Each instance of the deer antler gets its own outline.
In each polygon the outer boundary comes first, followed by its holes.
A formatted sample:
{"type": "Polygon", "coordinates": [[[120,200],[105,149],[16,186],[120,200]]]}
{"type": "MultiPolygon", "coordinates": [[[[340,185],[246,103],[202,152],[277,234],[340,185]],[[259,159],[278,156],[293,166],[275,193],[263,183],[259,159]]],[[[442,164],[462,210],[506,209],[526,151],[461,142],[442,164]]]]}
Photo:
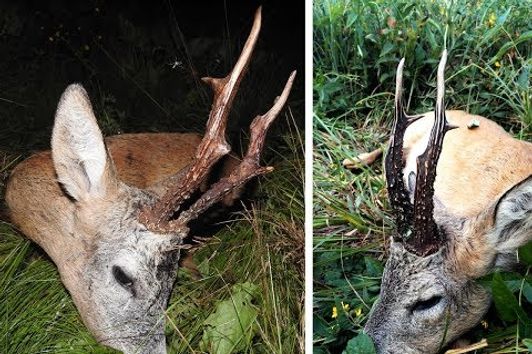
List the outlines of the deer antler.
{"type": "Polygon", "coordinates": [[[432,127],[427,147],[423,154],[418,157],[416,162],[417,166],[417,170],[416,185],[414,197],[414,234],[407,242],[416,253],[423,255],[431,254],[437,251],[445,242],[445,235],[439,228],[433,218],[434,202],[434,186],[437,165],[441,152],[445,135],[450,130],[456,128],[448,123],[445,113],[444,95],[445,91],[444,80],[444,72],[447,59],[447,51],[444,50],[438,67],[437,78],[437,96],[435,110],[435,121],[432,127]]]}
{"type": "Polygon", "coordinates": [[[267,130],[282,108],[288,98],[295,75],[295,71],[291,74],[280,97],[273,106],[265,115],[256,117],[251,124],[251,139],[247,154],[243,160],[229,176],[216,183],[205,193],[186,211],[182,211],[176,220],[171,220],[172,216],[202,183],[208,175],[212,167],[222,157],[230,152],[230,147],[225,138],[225,131],[231,106],[242,79],[246,71],[259,34],[261,23],[261,7],[256,12],[252,29],[239,58],[230,74],[224,78],[216,78],[208,77],[201,79],[210,85],[214,92],[213,103],[209,117],[205,134],[196,151],[195,158],[175,187],[168,190],[159,201],[152,205],[144,207],[139,214],[139,220],[149,229],[156,232],[178,232],[184,234],[188,233],[187,223],[192,220],[232,190],[244,184],[251,178],[272,170],[272,168],[259,166],[259,160],[267,130]]]}
{"type": "Polygon", "coordinates": [[[447,131],[456,128],[448,123],[445,113],[444,95],[445,91],[444,82],[444,72],[448,52],[444,50],[439,64],[437,76],[437,96],[435,110],[435,121],[431,130],[428,144],[424,153],[417,158],[417,173],[413,207],[410,201],[408,193],[404,185],[402,172],[404,165],[402,153],[404,133],[409,125],[420,117],[407,117],[402,106],[402,71],[404,63],[404,59],[400,62],[397,72],[395,107],[396,113],[396,118],[392,140],[386,159],[386,175],[391,204],[396,216],[398,232],[406,247],[412,252],[420,256],[426,256],[434,253],[445,243],[445,236],[433,219],[434,201],[434,184],[437,164],[443,145],[443,140],[447,131]]]}
{"type": "Polygon", "coordinates": [[[406,237],[410,232],[410,228],[413,218],[413,207],[410,201],[409,194],[403,182],[403,170],[405,166],[403,158],[403,141],[405,132],[409,125],[423,116],[409,116],[404,112],[402,92],[403,90],[402,78],[405,59],[403,58],[398,65],[396,77],[395,110],[395,118],[392,137],[390,142],[390,146],[386,155],[385,162],[387,185],[390,203],[394,212],[396,219],[396,224],[399,235],[406,237]]]}
{"type": "Polygon", "coordinates": [[[228,177],[223,178],[215,184],[205,193],[187,210],[181,213],[177,220],[170,222],[171,228],[179,228],[184,226],[190,221],[195,219],[203,212],[215,203],[219,201],[232,190],[236,189],[244,184],[253,177],[272,171],[273,167],[266,167],[260,166],[259,160],[268,128],[281,110],[285,103],[289,95],[296,73],[297,72],[293,71],[284,87],[283,91],[269,111],[263,115],[259,115],[255,117],[251,124],[251,134],[249,146],[246,155],[240,163],[228,177]]]}

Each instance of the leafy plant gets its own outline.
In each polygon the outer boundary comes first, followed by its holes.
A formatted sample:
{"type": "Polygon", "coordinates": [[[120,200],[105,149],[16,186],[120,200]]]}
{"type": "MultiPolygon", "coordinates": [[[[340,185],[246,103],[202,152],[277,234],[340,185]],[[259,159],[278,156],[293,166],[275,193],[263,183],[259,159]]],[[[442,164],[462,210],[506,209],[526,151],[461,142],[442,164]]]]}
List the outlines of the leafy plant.
{"type": "MultiPolygon", "coordinates": [[[[342,166],[342,160],[386,146],[391,129],[396,66],[402,57],[406,58],[405,68],[407,111],[413,114],[433,110],[437,64],[444,47],[449,51],[446,85],[446,102],[448,109],[461,109],[493,119],[520,139],[532,139],[532,115],[530,77],[532,54],[529,19],[532,13],[532,8],[519,0],[475,1],[347,0],[315,0],[313,6],[314,113],[313,120],[314,160],[314,315],[314,352],[319,353],[340,353],[362,341],[361,332],[370,309],[378,294],[380,281],[378,267],[370,267],[367,262],[382,265],[386,258],[386,245],[393,226],[380,162],[351,172],[342,166]],[[347,303],[349,310],[342,310],[347,303]]],[[[484,281],[486,286],[500,292],[500,301],[511,308],[506,322],[495,304],[483,323],[468,334],[471,341],[488,338],[488,347],[475,352],[525,352],[530,344],[525,315],[531,312],[529,299],[530,267],[526,266],[519,273],[494,275],[484,281]]],[[[522,262],[529,254],[527,250],[520,251],[522,262]]]]}
{"type": "Polygon", "coordinates": [[[375,354],[376,350],[372,340],[367,334],[361,333],[352,339],[348,342],[346,348],[343,352],[343,354],[375,354]]]}
{"type": "MultiPolygon", "coordinates": [[[[4,184],[13,166],[35,151],[49,149],[54,113],[61,93],[70,82],[80,82],[87,88],[100,126],[105,136],[126,133],[151,132],[203,132],[211,103],[211,91],[198,80],[203,75],[224,77],[233,65],[249,29],[256,1],[226,8],[224,1],[212,2],[207,8],[198,5],[203,22],[196,21],[191,12],[179,11],[180,2],[170,1],[157,4],[136,1],[135,6],[118,6],[102,1],[74,2],[56,0],[45,2],[20,1],[0,3],[0,136],[0,220],[2,220],[4,184]],[[250,8],[245,17],[239,15],[240,5],[250,8]]],[[[303,75],[299,74],[289,100],[289,113],[279,116],[268,135],[263,161],[275,167],[275,171],[251,185],[238,212],[227,213],[232,222],[214,227],[215,235],[193,255],[201,275],[181,268],[165,317],[168,353],[199,353],[205,322],[220,303],[230,298],[233,285],[248,281],[259,289],[253,299],[259,315],[253,320],[254,335],[239,348],[248,353],[299,353],[303,349],[302,304],[303,198],[302,175],[304,168],[302,149],[303,94],[303,75]]],[[[9,224],[0,222],[0,353],[109,353],[116,352],[96,343],[83,324],[71,299],[62,284],[55,267],[42,250],[9,224]]],[[[269,5],[263,8],[263,30],[247,75],[236,98],[229,122],[228,136],[237,155],[246,144],[246,132],[241,131],[257,114],[264,113],[282,89],[279,77],[301,65],[303,54],[285,50],[283,40],[297,48],[297,30],[280,39],[274,36],[275,21],[266,24],[267,18],[289,18],[293,25],[292,7],[269,5]]]]}
{"type": "Polygon", "coordinates": [[[236,284],[233,286],[230,299],[219,302],[216,306],[216,310],[203,322],[205,327],[200,345],[201,349],[206,352],[216,354],[229,354],[235,352],[241,352],[250,346],[253,337],[255,333],[255,328],[254,324],[258,315],[257,309],[253,306],[252,302],[253,298],[257,296],[258,287],[251,283],[247,282],[246,283],[236,284]]]}

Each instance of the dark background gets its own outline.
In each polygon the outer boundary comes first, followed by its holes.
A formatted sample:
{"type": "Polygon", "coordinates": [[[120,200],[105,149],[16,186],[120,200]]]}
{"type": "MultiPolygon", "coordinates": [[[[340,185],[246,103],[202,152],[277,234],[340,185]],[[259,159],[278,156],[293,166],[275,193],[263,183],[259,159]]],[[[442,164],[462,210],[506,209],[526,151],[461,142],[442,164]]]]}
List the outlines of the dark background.
{"type": "MultiPolygon", "coordinates": [[[[254,116],[267,110],[281,90],[291,70],[299,70],[288,104],[298,128],[303,128],[304,46],[304,1],[164,1],[132,1],[127,3],[102,1],[25,1],[13,2],[0,1],[0,150],[26,155],[35,150],[48,149],[55,109],[61,93],[72,82],[81,82],[89,93],[101,129],[106,136],[126,132],[157,131],[203,131],[211,103],[211,90],[199,80],[203,76],[225,76],[232,68],[249,33],[255,9],[262,4],[263,8],[262,30],[248,73],[237,96],[229,122],[228,135],[234,139],[247,131],[247,126],[254,116]]],[[[268,139],[271,146],[282,142],[281,136],[290,122],[281,114],[268,139]]]]}
{"type": "MultiPolygon", "coordinates": [[[[55,110],[60,96],[69,83],[81,82],[88,92],[100,127],[105,136],[136,132],[203,132],[212,102],[211,89],[200,81],[201,76],[224,77],[230,72],[250,31],[258,1],[228,1],[166,0],[122,2],[101,1],[27,0],[9,2],[0,0],[0,220],[7,219],[3,198],[4,185],[13,166],[34,151],[49,149],[55,110]]],[[[195,263],[202,266],[201,273],[181,268],[168,315],[172,323],[166,330],[169,352],[189,353],[189,346],[197,348],[202,337],[203,323],[217,308],[217,304],[229,297],[232,286],[247,281],[257,284],[260,294],[253,298],[261,315],[256,319],[262,327],[248,347],[257,352],[271,352],[272,343],[281,337],[284,352],[294,352],[302,346],[301,306],[304,233],[302,225],[303,216],[302,153],[301,141],[294,124],[302,134],[304,105],[304,1],[264,0],[262,4],[262,28],[248,72],[242,83],[229,118],[228,139],[237,153],[245,147],[249,124],[254,117],[267,111],[281,92],[290,72],[295,69],[299,72],[286,107],[272,126],[268,135],[262,164],[275,166],[274,172],[247,185],[254,206],[241,213],[229,213],[234,209],[242,210],[242,203],[236,203],[232,210],[213,208],[191,226],[190,236],[210,236],[221,227],[222,232],[194,254],[195,263]],[[279,305],[270,303],[277,297],[284,299],[279,305]],[[239,220],[226,229],[228,220],[239,220]]],[[[52,264],[38,247],[30,246],[7,224],[0,222],[0,258],[10,270],[1,281],[9,285],[10,292],[0,292],[0,315],[10,326],[0,326],[0,347],[12,352],[74,351],[80,353],[102,353],[107,351],[94,342],[81,324],[52,264]],[[42,336],[27,336],[33,328],[46,328],[42,336]],[[36,287],[30,279],[48,279],[43,287],[36,287]]],[[[250,205],[246,194],[242,199],[250,205]]]]}

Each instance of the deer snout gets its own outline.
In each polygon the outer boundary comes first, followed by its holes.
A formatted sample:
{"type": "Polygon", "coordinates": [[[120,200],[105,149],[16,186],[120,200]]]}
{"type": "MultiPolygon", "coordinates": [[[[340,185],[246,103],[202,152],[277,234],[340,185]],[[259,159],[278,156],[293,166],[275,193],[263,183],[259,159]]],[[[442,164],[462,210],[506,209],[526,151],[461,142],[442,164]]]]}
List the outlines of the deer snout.
{"type": "Polygon", "coordinates": [[[133,337],[111,340],[101,340],[102,344],[104,344],[113,348],[119,350],[125,354],[167,354],[165,337],[162,335],[151,336],[151,339],[148,335],[142,338],[135,339],[133,335],[133,337]]]}
{"type": "Polygon", "coordinates": [[[388,335],[388,330],[375,329],[377,330],[371,329],[368,332],[367,325],[364,330],[373,340],[377,354],[395,354],[399,353],[404,354],[427,354],[415,348],[413,348],[404,343],[398,342],[393,340],[392,336],[388,335]]]}
{"type": "Polygon", "coordinates": [[[388,327],[384,317],[376,316],[370,316],[370,317],[363,331],[368,334],[372,339],[378,354],[395,354],[399,353],[406,354],[427,354],[415,348],[411,347],[406,343],[399,341],[395,335],[393,329],[388,327]]]}

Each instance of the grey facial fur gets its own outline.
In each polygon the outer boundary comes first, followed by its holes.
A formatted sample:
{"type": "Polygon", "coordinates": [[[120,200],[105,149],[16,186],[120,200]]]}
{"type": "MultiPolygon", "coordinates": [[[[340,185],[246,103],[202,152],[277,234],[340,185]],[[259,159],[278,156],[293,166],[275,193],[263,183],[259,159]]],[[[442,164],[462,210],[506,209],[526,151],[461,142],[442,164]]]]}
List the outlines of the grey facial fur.
{"type": "Polygon", "coordinates": [[[92,232],[96,234],[91,245],[86,245],[94,250],[85,270],[77,284],[86,291],[78,291],[74,297],[88,304],[86,312],[82,312],[85,321],[102,343],[127,353],[166,353],[164,330],[164,314],[174,281],[180,254],[179,246],[182,242],[180,238],[173,235],[158,235],[147,230],[136,218],[139,203],[147,203],[152,199],[150,195],[137,189],[122,185],[124,190],[117,202],[113,203],[112,208],[100,210],[97,214],[92,232]]]}
{"type": "Polygon", "coordinates": [[[392,241],[389,258],[386,264],[381,289],[381,294],[371,313],[370,318],[365,327],[365,331],[374,339],[378,352],[382,354],[401,353],[435,353],[466,330],[477,324],[490,306],[490,297],[489,292],[473,281],[460,277],[452,271],[452,264],[448,262],[446,247],[432,255],[424,258],[408,252],[401,243],[392,241]]]}

